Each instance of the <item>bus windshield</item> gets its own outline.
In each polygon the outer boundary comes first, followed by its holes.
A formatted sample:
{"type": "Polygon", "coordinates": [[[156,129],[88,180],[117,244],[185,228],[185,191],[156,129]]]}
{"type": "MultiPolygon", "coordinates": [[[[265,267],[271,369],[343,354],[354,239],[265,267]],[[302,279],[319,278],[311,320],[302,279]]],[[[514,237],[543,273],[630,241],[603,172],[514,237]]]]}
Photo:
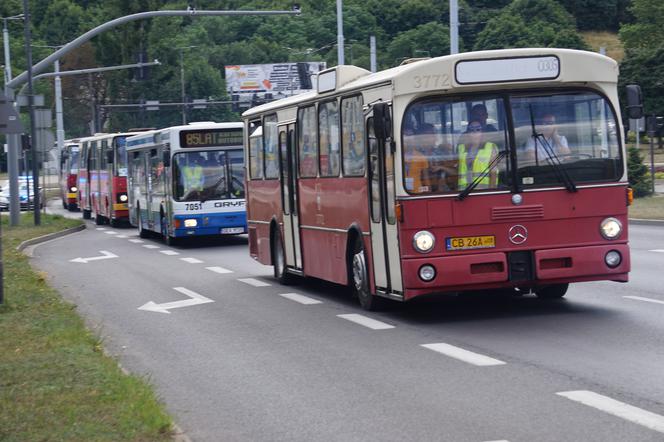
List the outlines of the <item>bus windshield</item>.
{"type": "Polygon", "coordinates": [[[127,160],[126,141],[127,136],[120,136],[115,138],[114,143],[115,143],[116,159],[115,169],[116,171],[116,176],[122,176],[126,177],[128,171],[127,164],[128,158],[127,160]]]}
{"type": "Polygon", "coordinates": [[[515,176],[519,188],[566,185],[564,178],[576,184],[603,181],[616,181],[622,177],[623,164],[614,113],[607,101],[592,91],[541,94],[516,94],[509,96],[474,96],[468,99],[450,100],[428,100],[411,105],[404,116],[402,137],[405,189],[412,194],[461,192],[472,184],[476,190],[503,190],[513,188],[515,176]],[[508,154],[513,149],[516,162],[512,163],[508,154]],[[514,130],[514,141],[510,142],[510,129],[514,130]]]}
{"type": "Polygon", "coordinates": [[[226,199],[244,198],[243,155],[241,150],[231,151],[213,151],[179,152],[173,156],[173,169],[174,189],[173,196],[176,201],[202,201],[226,199]]]}
{"type": "Polygon", "coordinates": [[[69,173],[74,174],[78,173],[79,163],[80,154],[78,149],[72,149],[70,153],[69,163],[70,165],[69,169],[69,173]]]}

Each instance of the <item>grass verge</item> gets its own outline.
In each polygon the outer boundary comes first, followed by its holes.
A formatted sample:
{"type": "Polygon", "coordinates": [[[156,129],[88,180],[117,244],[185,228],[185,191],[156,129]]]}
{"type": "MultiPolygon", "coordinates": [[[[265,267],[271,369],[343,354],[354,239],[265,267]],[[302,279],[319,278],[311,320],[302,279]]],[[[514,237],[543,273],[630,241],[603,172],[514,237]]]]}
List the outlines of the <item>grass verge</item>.
{"type": "Polygon", "coordinates": [[[635,199],[633,203],[629,208],[629,218],[648,219],[653,219],[664,220],[664,195],[656,194],[652,196],[635,199]]]}
{"type": "Polygon", "coordinates": [[[624,48],[617,33],[601,31],[589,31],[587,32],[581,32],[581,34],[586,43],[590,46],[592,50],[598,52],[601,46],[606,49],[606,55],[619,62],[621,62],[624,57],[624,48]]]}
{"type": "Polygon", "coordinates": [[[17,245],[24,240],[78,225],[79,221],[44,214],[41,227],[31,226],[31,214],[23,214],[20,227],[7,227],[7,217],[2,217],[2,238],[5,284],[5,305],[0,306],[0,441],[50,440],[87,441],[153,441],[170,440],[172,423],[151,387],[138,377],[123,374],[115,361],[103,354],[100,340],[87,329],[75,310],[75,306],[63,301],[57,292],[46,284],[45,278],[30,267],[27,257],[15,250],[17,245]]]}

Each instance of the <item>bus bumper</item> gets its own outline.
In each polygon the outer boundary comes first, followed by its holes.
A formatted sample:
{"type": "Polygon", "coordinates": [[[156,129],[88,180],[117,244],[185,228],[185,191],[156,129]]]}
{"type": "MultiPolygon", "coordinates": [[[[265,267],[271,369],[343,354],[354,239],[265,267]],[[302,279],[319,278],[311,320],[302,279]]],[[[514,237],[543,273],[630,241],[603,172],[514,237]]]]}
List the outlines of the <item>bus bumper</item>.
{"type": "MultiPolygon", "coordinates": [[[[483,289],[517,287],[524,288],[552,284],[574,282],[606,280],[627,282],[630,269],[630,255],[628,245],[623,243],[597,246],[576,247],[527,251],[529,255],[525,274],[531,274],[530,278],[524,279],[522,269],[516,269],[517,264],[510,264],[509,252],[502,252],[408,259],[403,261],[403,275],[406,300],[423,294],[464,291],[483,289]],[[436,269],[435,277],[428,283],[419,278],[419,269],[424,265],[431,265],[436,269]],[[606,265],[605,258],[610,251],[617,251],[621,257],[620,263],[613,268],[606,265]]],[[[523,266],[522,261],[517,266],[523,266]]]]}
{"type": "Polygon", "coordinates": [[[246,216],[244,212],[233,212],[231,213],[212,214],[190,215],[179,215],[175,217],[175,223],[174,236],[179,238],[193,236],[218,235],[229,235],[247,233],[247,227],[246,216]],[[191,220],[196,219],[196,227],[185,227],[185,220],[191,220]]]}

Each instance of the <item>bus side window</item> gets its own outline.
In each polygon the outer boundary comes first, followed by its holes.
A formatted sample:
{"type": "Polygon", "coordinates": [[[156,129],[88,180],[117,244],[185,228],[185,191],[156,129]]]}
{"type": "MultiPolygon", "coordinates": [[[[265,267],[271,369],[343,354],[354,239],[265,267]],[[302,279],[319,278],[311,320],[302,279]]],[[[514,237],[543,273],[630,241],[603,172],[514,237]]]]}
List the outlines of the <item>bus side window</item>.
{"type": "Polygon", "coordinates": [[[378,149],[378,142],[373,131],[373,116],[367,120],[367,144],[369,148],[369,169],[371,213],[372,221],[376,223],[381,221],[380,192],[380,184],[378,166],[378,158],[379,154],[378,149]]]}
{"type": "Polygon", "coordinates": [[[342,100],[342,146],[343,168],[344,176],[364,176],[365,172],[365,161],[366,155],[364,131],[364,119],[362,107],[362,96],[357,96],[342,100]]]}
{"type": "Polygon", "coordinates": [[[279,160],[277,150],[277,140],[278,135],[277,130],[277,115],[271,115],[264,118],[263,135],[264,160],[265,164],[264,171],[264,175],[265,179],[276,179],[279,175],[279,160]]]}
{"type": "Polygon", "coordinates": [[[319,112],[320,166],[320,176],[331,177],[339,176],[340,163],[339,158],[340,154],[339,147],[339,117],[337,100],[319,105],[319,112]]]}
{"type": "Polygon", "coordinates": [[[299,172],[301,177],[316,177],[318,165],[318,143],[317,130],[316,111],[314,105],[298,110],[298,144],[299,172]]]}

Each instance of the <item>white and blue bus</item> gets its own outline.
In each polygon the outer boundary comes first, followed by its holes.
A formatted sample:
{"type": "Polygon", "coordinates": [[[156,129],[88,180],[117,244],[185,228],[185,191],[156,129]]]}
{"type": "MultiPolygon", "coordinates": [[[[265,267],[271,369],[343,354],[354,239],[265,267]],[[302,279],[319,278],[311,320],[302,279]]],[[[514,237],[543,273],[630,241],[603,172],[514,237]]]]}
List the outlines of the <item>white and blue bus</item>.
{"type": "Polygon", "coordinates": [[[222,123],[204,122],[178,126],[146,132],[127,138],[127,147],[129,170],[128,190],[130,223],[137,226],[141,237],[147,237],[153,232],[162,236],[167,245],[181,238],[204,235],[232,235],[246,233],[247,229],[244,184],[244,164],[242,147],[243,123],[222,123]]]}

